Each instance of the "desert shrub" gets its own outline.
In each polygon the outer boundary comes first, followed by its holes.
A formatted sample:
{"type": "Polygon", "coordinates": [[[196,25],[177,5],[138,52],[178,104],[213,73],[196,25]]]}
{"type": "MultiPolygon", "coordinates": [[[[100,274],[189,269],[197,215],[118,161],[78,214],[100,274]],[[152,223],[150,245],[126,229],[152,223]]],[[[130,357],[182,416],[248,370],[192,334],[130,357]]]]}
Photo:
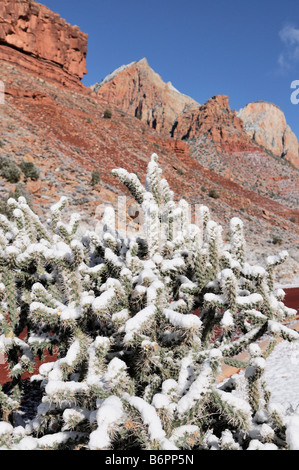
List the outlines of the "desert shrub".
{"type": "Polygon", "coordinates": [[[21,176],[21,172],[17,165],[7,157],[1,155],[0,160],[0,173],[1,177],[5,179],[9,182],[12,183],[16,183],[20,181],[21,176]]]}
{"type": "Polygon", "coordinates": [[[275,245],[282,245],[283,241],[281,237],[282,236],[276,235],[272,235],[272,243],[275,245]]]}
{"type": "Polygon", "coordinates": [[[99,170],[93,170],[92,172],[90,184],[93,186],[101,183],[101,175],[99,170]]]}
{"type": "Polygon", "coordinates": [[[24,179],[26,182],[29,178],[30,179],[34,181],[38,180],[40,176],[40,169],[32,162],[23,160],[19,165],[19,166],[21,170],[24,175],[24,179]]]}
{"type": "Polygon", "coordinates": [[[266,259],[265,267],[250,265],[246,260],[246,248],[242,221],[234,216],[230,223],[230,244],[224,244],[221,225],[212,220],[209,209],[203,205],[198,208],[198,225],[190,224],[188,206],[184,199],[176,202],[166,180],[162,178],[156,153],[149,163],[144,187],[134,173],[118,168],[112,172],[130,191],[144,215],[143,233],[127,235],[115,229],[115,210],[108,206],[103,214],[102,229],[90,227],[83,237],[77,236],[80,217],[74,213],[67,222],[62,216],[68,200],[64,197],[51,208],[48,225],[44,226],[23,197],[9,199],[8,204],[13,211],[13,222],[0,215],[0,268],[1,278],[0,353],[6,355],[11,383],[0,391],[0,447],[7,449],[83,448],[89,450],[117,449],[170,450],[186,449],[201,450],[286,449],[292,439],[292,430],[284,410],[273,405],[263,377],[267,356],[281,337],[290,341],[298,341],[298,334],[282,323],[295,315],[296,311],[286,307],[283,302],[283,291],[274,288],[274,270],[288,257],[285,251],[266,259]],[[24,396],[24,382],[20,379],[25,371],[32,372],[36,354],[43,355],[45,349],[56,353],[51,362],[43,364],[31,379],[35,387],[39,384],[42,397],[34,417],[26,420],[19,410],[24,396]],[[243,383],[237,377],[219,384],[219,377],[223,363],[244,369],[243,383]],[[257,342],[266,335],[270,346],[263,352],[257,342]],[[249,360],[239,361],[237,355],[246,351],[249,360]],[[26,332],[19,338],[26,325],[26,332]]]}
{"type": "Polygon", "coordinates": [[[23,173],[25,183],[29,178],[33,180],[37,180],[40,175],[40,171],[38,167],[32,162],[23,161],[18,165],[13,161],[9,158],[5,156],[0,156],[0,171],[1,177],[5,179],[11,183],[18,183],[20,180],[23,173]]]}
{"type": "Polygon", "coordinates": [[[107,119],[110,119],[112,116],[112,111],[110,109],[106,109],[103,114],[103,117],[107,119]]]}
{"type": "Polygon", "coordinates": [[[220,196],[216,189],[212,188],[214,189],[210,189],[208,193],[209,197],[216,199],[220,198],[220,196]]]}

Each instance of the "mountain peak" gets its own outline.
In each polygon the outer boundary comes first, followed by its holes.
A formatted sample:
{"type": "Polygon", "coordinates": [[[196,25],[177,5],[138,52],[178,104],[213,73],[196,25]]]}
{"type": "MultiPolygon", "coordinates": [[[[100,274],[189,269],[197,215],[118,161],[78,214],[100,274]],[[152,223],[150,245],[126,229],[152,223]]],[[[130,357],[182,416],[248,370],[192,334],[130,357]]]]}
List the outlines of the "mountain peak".
{"type": "Polygon", "coordinates": [[[142,65],[149,66],[149,65],[148,61],[146,57],[143,58],[136,62],[142,65]]]}
{"type": "Polygon", "coordinates": [[[244,129],[247,133],[257,144],[271,152],[274,155],[286,159],[296,167],[299,168],[299,151],[298,141],[296,136],[288,125],[284,114],[280,107],[270,102],[260,100],[248,104],[238,112],[238,117],[244,122],[244,129]]]}
{"type": "Polygon", "coordinates": [[[214,95],[205,103],[201,105],[188,96],[180,93],[169,80],[166,84],[159,74],[154,71],[145,57],[118,68],[98,84],[92,87],[101,97],[124,112],[136,117],[161,133],[177,139],[186,140],[206,137],[218,148],[235,149],[251,151],[256,144],[276,156],[284,158],[299,168],[298,147],[298,140],[287,124],[283,113],[279,107],[272,103],[268,103],[263,100],[250,103],[238,112],[231,110],[229,103],[229,96],[220,94],[214,95]]]}
{"type": "Polygon", "coordinates": [[[173,86],[171,82],[165,83],[160,76],[150,66],[145,57],[140,60],[118,68],[99,83],[91,87],[100,96],[110,103],[127,113],[136,117],[145,122],[154,129],[165,134],[170,135],[172,128],[177,116],[185,109],[192,105],[197,105],[196,101],[186,95],[182,94],[173,86]]]}

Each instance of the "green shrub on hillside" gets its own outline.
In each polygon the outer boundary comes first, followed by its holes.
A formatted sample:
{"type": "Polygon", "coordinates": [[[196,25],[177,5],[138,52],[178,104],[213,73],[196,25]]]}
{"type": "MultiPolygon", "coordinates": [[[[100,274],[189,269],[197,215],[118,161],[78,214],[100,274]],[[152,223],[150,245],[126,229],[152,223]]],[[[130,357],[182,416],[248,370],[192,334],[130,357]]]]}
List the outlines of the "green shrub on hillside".
{"type": "Polygon", "coordinates": [[[20,168],[24,175],[24,179],[26,182],[29,178],[30,179],[34,181],[38,180],[40,176],[40,169],[32,162],[23,160],[19,165],[20,168]]]}
{"type": "Polygon", "coordinates": [[[103,114],[103,117],[107,119],[110,119],[112,116],[112,111],[110,109],[106,109],[103,114]]]}
{"type": "Polygon", "coordinates": [[[11,183],[16,183],[20,181],[21,175],[21,171],[16,164],[7,157],[5,156],[0,156],[0,173],[1,177],[11,183]]]}
{"type": "Polygon", "coordinates": [[[90,183],[92,186],[97,185],[101,183],[101,178],[100,171],[98,170],[93,170],[92,172],[91,179],[90,183]]]}

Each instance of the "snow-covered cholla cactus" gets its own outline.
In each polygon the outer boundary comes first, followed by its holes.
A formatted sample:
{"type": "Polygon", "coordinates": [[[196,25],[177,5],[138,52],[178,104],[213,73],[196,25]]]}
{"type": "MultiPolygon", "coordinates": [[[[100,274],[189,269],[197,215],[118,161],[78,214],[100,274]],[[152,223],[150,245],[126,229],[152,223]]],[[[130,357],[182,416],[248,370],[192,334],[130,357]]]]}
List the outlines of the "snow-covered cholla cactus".
{"type": "Polygon", "coordinates": [[[63,221],[62,213],[67,201],[63,198],[51,208],[51,216],[45,228],[23,199],[8,201],[13,210],[13,223],[1,215],[0,256],[1,285],[0,350],[7,355],[12,383],[0,392],[2,419],[0,423],[0,446],[11,449],[75,448],[98,449],[213,449],[280,448],[287,448],[286,427],[281,410],[270,404],[270,395],[263,378],[265,359],[280,337],[295,341],[298,334],[282,323],[296,313],[283,304],[283,290],[274,290],[274,266],[279,264],[288,256],[285,252],[269,258],[265,269],[247,263],[242,221],[237,218],[231,219],[231,244],[224,244],[221,226],[212,220],[208,207],[200,206],[195,214],[196,224],[192,224],[188,203],[183,200],[176,202],[166,180],[162,178],[155,153],[149,164],[144,187],[136,176],[123,169],[112,170],[133,194],[144,215],[143,235],[125,236],[116,230],[114,209],[107,207],[103,217],[102,232],[90,230],[80,239],[77,235],[79,215],[72,215],[68,224],[63,221]],[[42,364],[30,381],[40,385],[42,397],[34,418],[23,422],[17,410],[22,394],[21,373],[32,370],[36,353],[42,354],[45,349],[55,353],[52,361],[42,364]],[[235,378],[219,384],[219,374],[224,363],[245,369],[243,389],[235,378]],[[268,348],[263,353],[257,343],[264,334],[270,339],[268,348]],[[249,360],[240,362],[236,356],[248,349],[249,360]],[[28,328],[20,340],[19,336],[24,327],[28,328]]]}

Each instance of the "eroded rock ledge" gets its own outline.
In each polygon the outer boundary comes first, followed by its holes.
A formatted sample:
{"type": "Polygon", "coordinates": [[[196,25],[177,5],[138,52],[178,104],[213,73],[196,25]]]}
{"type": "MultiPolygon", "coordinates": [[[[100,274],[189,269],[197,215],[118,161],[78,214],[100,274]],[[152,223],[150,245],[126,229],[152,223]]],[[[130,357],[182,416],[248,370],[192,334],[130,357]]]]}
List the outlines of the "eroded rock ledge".
{"type": "Polygon", "coordinates": [[[69,80],[74,81],[80,81],[85,73],[87,73],[86,66],[87,45],[88,35],[82,32],[78,26],[72,26],[58,15],[44,6],[32,0],[1,0],[0,5],[0,60],[4,60],[26,68],[31,72],[36,72],[44,78],[49,78],[61,82],[69,80]]]}

